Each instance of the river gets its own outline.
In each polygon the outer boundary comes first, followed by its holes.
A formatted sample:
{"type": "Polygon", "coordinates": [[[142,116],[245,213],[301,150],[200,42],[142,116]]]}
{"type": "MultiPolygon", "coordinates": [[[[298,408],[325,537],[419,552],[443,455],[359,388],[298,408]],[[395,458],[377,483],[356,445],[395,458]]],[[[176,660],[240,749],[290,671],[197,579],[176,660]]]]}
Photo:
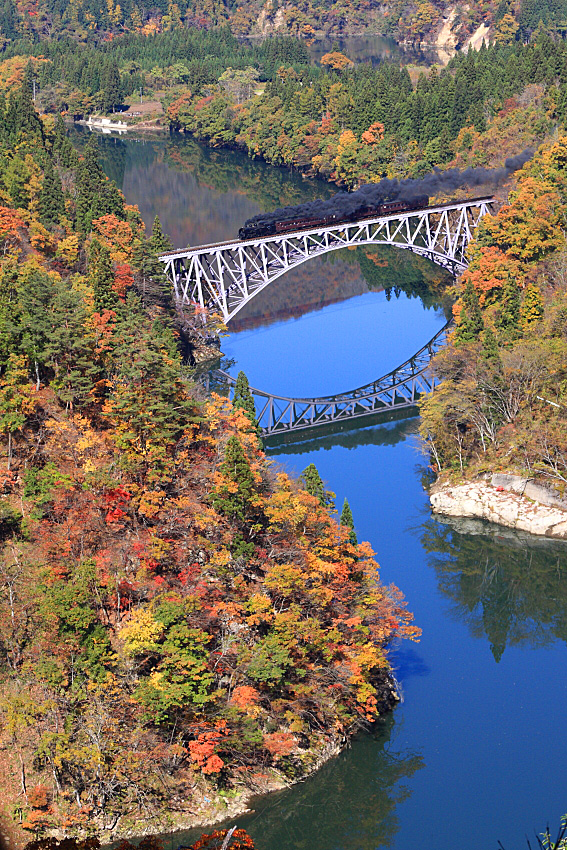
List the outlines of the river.
{"type": "MultiPolygon", "coordinates": [[[[349,430],[269,450],[273,461],[293,473],[314,462],[341,506],[346,495],[351,505],[359,538],[369,540],[377,553],[383,580],[401,587],[424,635],[418,644],[404,642],[392,655],[405,700],[372,734],[358,737],[350,748],[301,785],[254,802],[254,812],[238,819],[263,850],[372,850],[379,847],[434,850],[496,850],[499,839],[507,850],[527,848],[525,836],[549,824],[554,828],[567,807],[565,788],[567,617],[567,547],[477,523],[443,523],[432,519],[423,485],[427,472],[416,441],[416,419],[349,430]]],[[[222,346],[230,369],[244,368],[253,386],[283,394],[311,395],[346,390],[381,376],[421,347],[445,321],[442,272],[404,253],[362,252],[359,248],[310,263],[271,286],[238,316],[222,346]]],[[[141,141],[100,139],[105,168],[120,184],[128,202],[137,203],[148,225],[157,213],[176,247],[231,238],[242,221],[259,210],[330,193],[329,187],[249,160],[237,153],[205,150],[188,138],[141,141]]],[[[168,840],[172,848],[194,836],[187,833],[168,840]]]]}

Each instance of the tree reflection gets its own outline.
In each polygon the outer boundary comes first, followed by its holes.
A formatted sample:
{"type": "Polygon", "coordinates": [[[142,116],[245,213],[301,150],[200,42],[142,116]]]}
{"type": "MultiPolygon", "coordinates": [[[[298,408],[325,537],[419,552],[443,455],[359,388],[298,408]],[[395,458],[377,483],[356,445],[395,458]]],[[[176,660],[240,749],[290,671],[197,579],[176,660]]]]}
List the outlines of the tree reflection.
{"type": "MultiPolygon", "coordinates": [[[[395,718],[391,715],[384,719],[373,736],[364,735],[356,739],[350,748],[329,762],[307,781],[284,791],[253,801],[254,813],[237,819],[238,826],[247,830],[261,850],[282,850],[287,847],[296,850],[331,850],[349,848],[368,850],[391,845],[399,827],[396,808],[411,792],[402,783],[425,765],[422,757],[414,753],[400,752],[390,743],[395,718]]],[[[179,836],[185,843],[190,834],[179,836]]]]}
{"type": "MultiPolygon", "coordinates": [[[[418,420],[411,411],[401,411],[405,415],[400,421],[369,425],[373,421],[370,417],[348,423],[343,422],[321,426],[319,430],[312,429],[285,436],[290,441],[265,438],[265,450],[268,455],[281,455],[304,454],[320,449],[330,450],[337,446],[349,449],[353,449],[363,445],[390,446],[398,444],[417,432],[418,420]]],[[[379,414],[374,418],[379,419],[379,414]]]]}
{"type": "Polygon", "coordinates": [[[454,615],[467,623],[474,637],[487,637],[495,660],[499,661],[507,645],[543,646],[557,639],[567,641],[567,544],[530,536],[519,532],[490,525],[480,520],[445,519],[441,522],[431,519],[422,528],[422,543],[436,572],[442,593],[452,600],[454,615]]]}

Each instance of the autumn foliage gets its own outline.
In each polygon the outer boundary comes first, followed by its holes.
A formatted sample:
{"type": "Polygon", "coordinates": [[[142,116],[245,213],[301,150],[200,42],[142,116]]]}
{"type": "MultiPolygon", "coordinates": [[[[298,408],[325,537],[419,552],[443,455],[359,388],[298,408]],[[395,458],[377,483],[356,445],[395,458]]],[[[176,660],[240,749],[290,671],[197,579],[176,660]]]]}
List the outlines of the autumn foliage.
{"type": "MultiPolygon", "coordinates": [[[[392,640],[419,635],[397,589],[380,584],[377,562],[368,544],[357,544],[348,526],[338,524],[329,507],[297,481],[273,470],[262,451],[250,412],[222,397],[201,398],[183,370],[170,292],[137,214],[101,174],[92,146],[71,168],[76,189],[48,227],[43,247],[34,247],[29,236],[36,217],[29,196],[22,213],[11,207],[1,212],[6,234],[15,234],[0,262],[0,379],[3,488],[0,500],[0,739],[9,763],[7,785],[22,827],[39,836],[57,827],[72,835],[110,827],[126,815],[157,824],[165,809],[175,820],[222,789],[256,788],[262,770],[274,785],[308,773],[319,752],[345,740],[362,725],[370,724],[397,701],[386,652],[392,640]],[[78,251],[67,252],[72,236],[78,251]]],[[[64,139],[32,123],[46,158],[65,150],[64,139]]],[[[18,138],[21,151],[35,113],[28,100],[29,120],[18,138]]],[[[249,847],[246,837],[234,834],[232,847],[249,847]]],[[[214,847],[213,836],[200,846],[214,847]]]]}

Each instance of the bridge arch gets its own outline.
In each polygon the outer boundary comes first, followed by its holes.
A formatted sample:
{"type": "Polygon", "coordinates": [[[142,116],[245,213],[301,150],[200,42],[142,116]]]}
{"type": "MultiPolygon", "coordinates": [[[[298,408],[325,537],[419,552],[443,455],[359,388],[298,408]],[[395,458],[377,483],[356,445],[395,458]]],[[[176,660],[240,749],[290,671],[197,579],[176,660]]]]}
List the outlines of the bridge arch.
{"type": "MultiPolygon", "coordinates": [[[[294,433],[380,414],[392,414],[415,407],[421,395],[434,389],[438,382],[429,370],[430,360],[444,345],[452,325],[451,320],[424,346],[400,366],[378,379],[355,389],[329,396],[306,398],[294,398],[276,395],[251,387],[256,409],[257,420],[265,438],[294,433]]],[[[205,382],[206,389],[210,391],[219,385],[228,386],[230,397],[237,380],[224,371],[216,370],[207,376],[205,382]]]]}
{"type": "Polygon", "coordinates": [[[455,273],[462,272],[467,267],[466,249],[480,220],[491,211],[494,198],[484,197],[347,223],[246,240],[237,240],[168,253],[161,256],[178,302],[182,304],[194,304],[220,313],[226,324],[254,297],[271,283],[313,257],[343,248],[367,245],[387,245],[416,253],[455,273]]]}

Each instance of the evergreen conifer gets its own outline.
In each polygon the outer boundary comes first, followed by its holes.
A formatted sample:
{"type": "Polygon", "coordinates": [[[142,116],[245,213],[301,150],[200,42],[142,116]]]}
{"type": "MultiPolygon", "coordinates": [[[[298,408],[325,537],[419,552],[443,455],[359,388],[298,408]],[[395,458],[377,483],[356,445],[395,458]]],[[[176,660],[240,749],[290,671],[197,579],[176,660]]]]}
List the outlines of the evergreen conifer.
{"type": "Polygon", "coordinates": [[[238,374],[235,386],[233,400],[233,407],[242,410],[250,421],[260,440],[261,434],[261,430],[256,417],[256,411],[254,399],[250,389],[248,379],[245,373],[241,370],[238,374]]]}
{"type": "Polygon", "coordinates": [[[154,253],[158,255],[166,252],[172,249],[172,245],[171,241],[167,235],[163,233],[159,216],[156,215],[154,219],[151,236],[149,242],[151,248],[154,253]]]}
{"type": "Polygon", "coordinates": [[[350,528],[349,539],[353,545],[357,545],[357,536],[354,527],[354,522],[351,509],[347,499],[345,498],[340,517],[340,525],[350,528]]]}
{"type": "Polygon", "coordinates": [[[93,289],[95,310],[99,312],[106,310],[115,310],[118,305],[119,298],[113,288],[114,276],[109,249],[94,238],[90,249],[89,260],[89,278],[93,289]]]}
{"type": "Polygon", "coordinates": [[[227,442],[224,459],[219,469],[224,477],[237,486],[236,492],[222,483],[212,495],[212,504],[215,509],[228,516],[244,522],[255,494],[255,486],[254,477],[244,450],[236,435],[232,435],[227,442]]]}
{"type": "Polygon", "coordinates": [[[501,364],[497,342],[496,338],[491,328],[487,326],[482,335],[482,345],[480,353],[481,358],[492,368],[500,368],[501,364]]]}
{"type": "Polygon", "coordinates": [[[51,159],[48,159],[44,170],[44,177],[39,199],[39,208],[41,220],[47,226],[58,224],[62,216],[65,212],[65,202],[60,178],[57,172],[53,167],[51,159]]]}
{"type": "Polygon", "coordinates": [[[460,322],[455,332],[455,344],[460,345],[469,343],[476,340],[484,327],[484,323],[477,293],[470,281],[468,281],[461,297],[462,307],[460,317],[460,322]]]}
{"type": "Polygon", "coordinates": [[[306,468],[299,477],[306,491],[319,500],[320,504],[324,507],[330,507],[333,503],[334,494],[327,490],[315,465],[311,463],[306,468]]]}
{"type": "Polygon", "coordinates": [[[501,333],[503,338],[511,341],[518,338],[520,334],[519,329],[521,300],[520,289],[515,279],[509,276],[502,287],[500,298],[500,308],[495,321],[495,326],[501,333]]]}

